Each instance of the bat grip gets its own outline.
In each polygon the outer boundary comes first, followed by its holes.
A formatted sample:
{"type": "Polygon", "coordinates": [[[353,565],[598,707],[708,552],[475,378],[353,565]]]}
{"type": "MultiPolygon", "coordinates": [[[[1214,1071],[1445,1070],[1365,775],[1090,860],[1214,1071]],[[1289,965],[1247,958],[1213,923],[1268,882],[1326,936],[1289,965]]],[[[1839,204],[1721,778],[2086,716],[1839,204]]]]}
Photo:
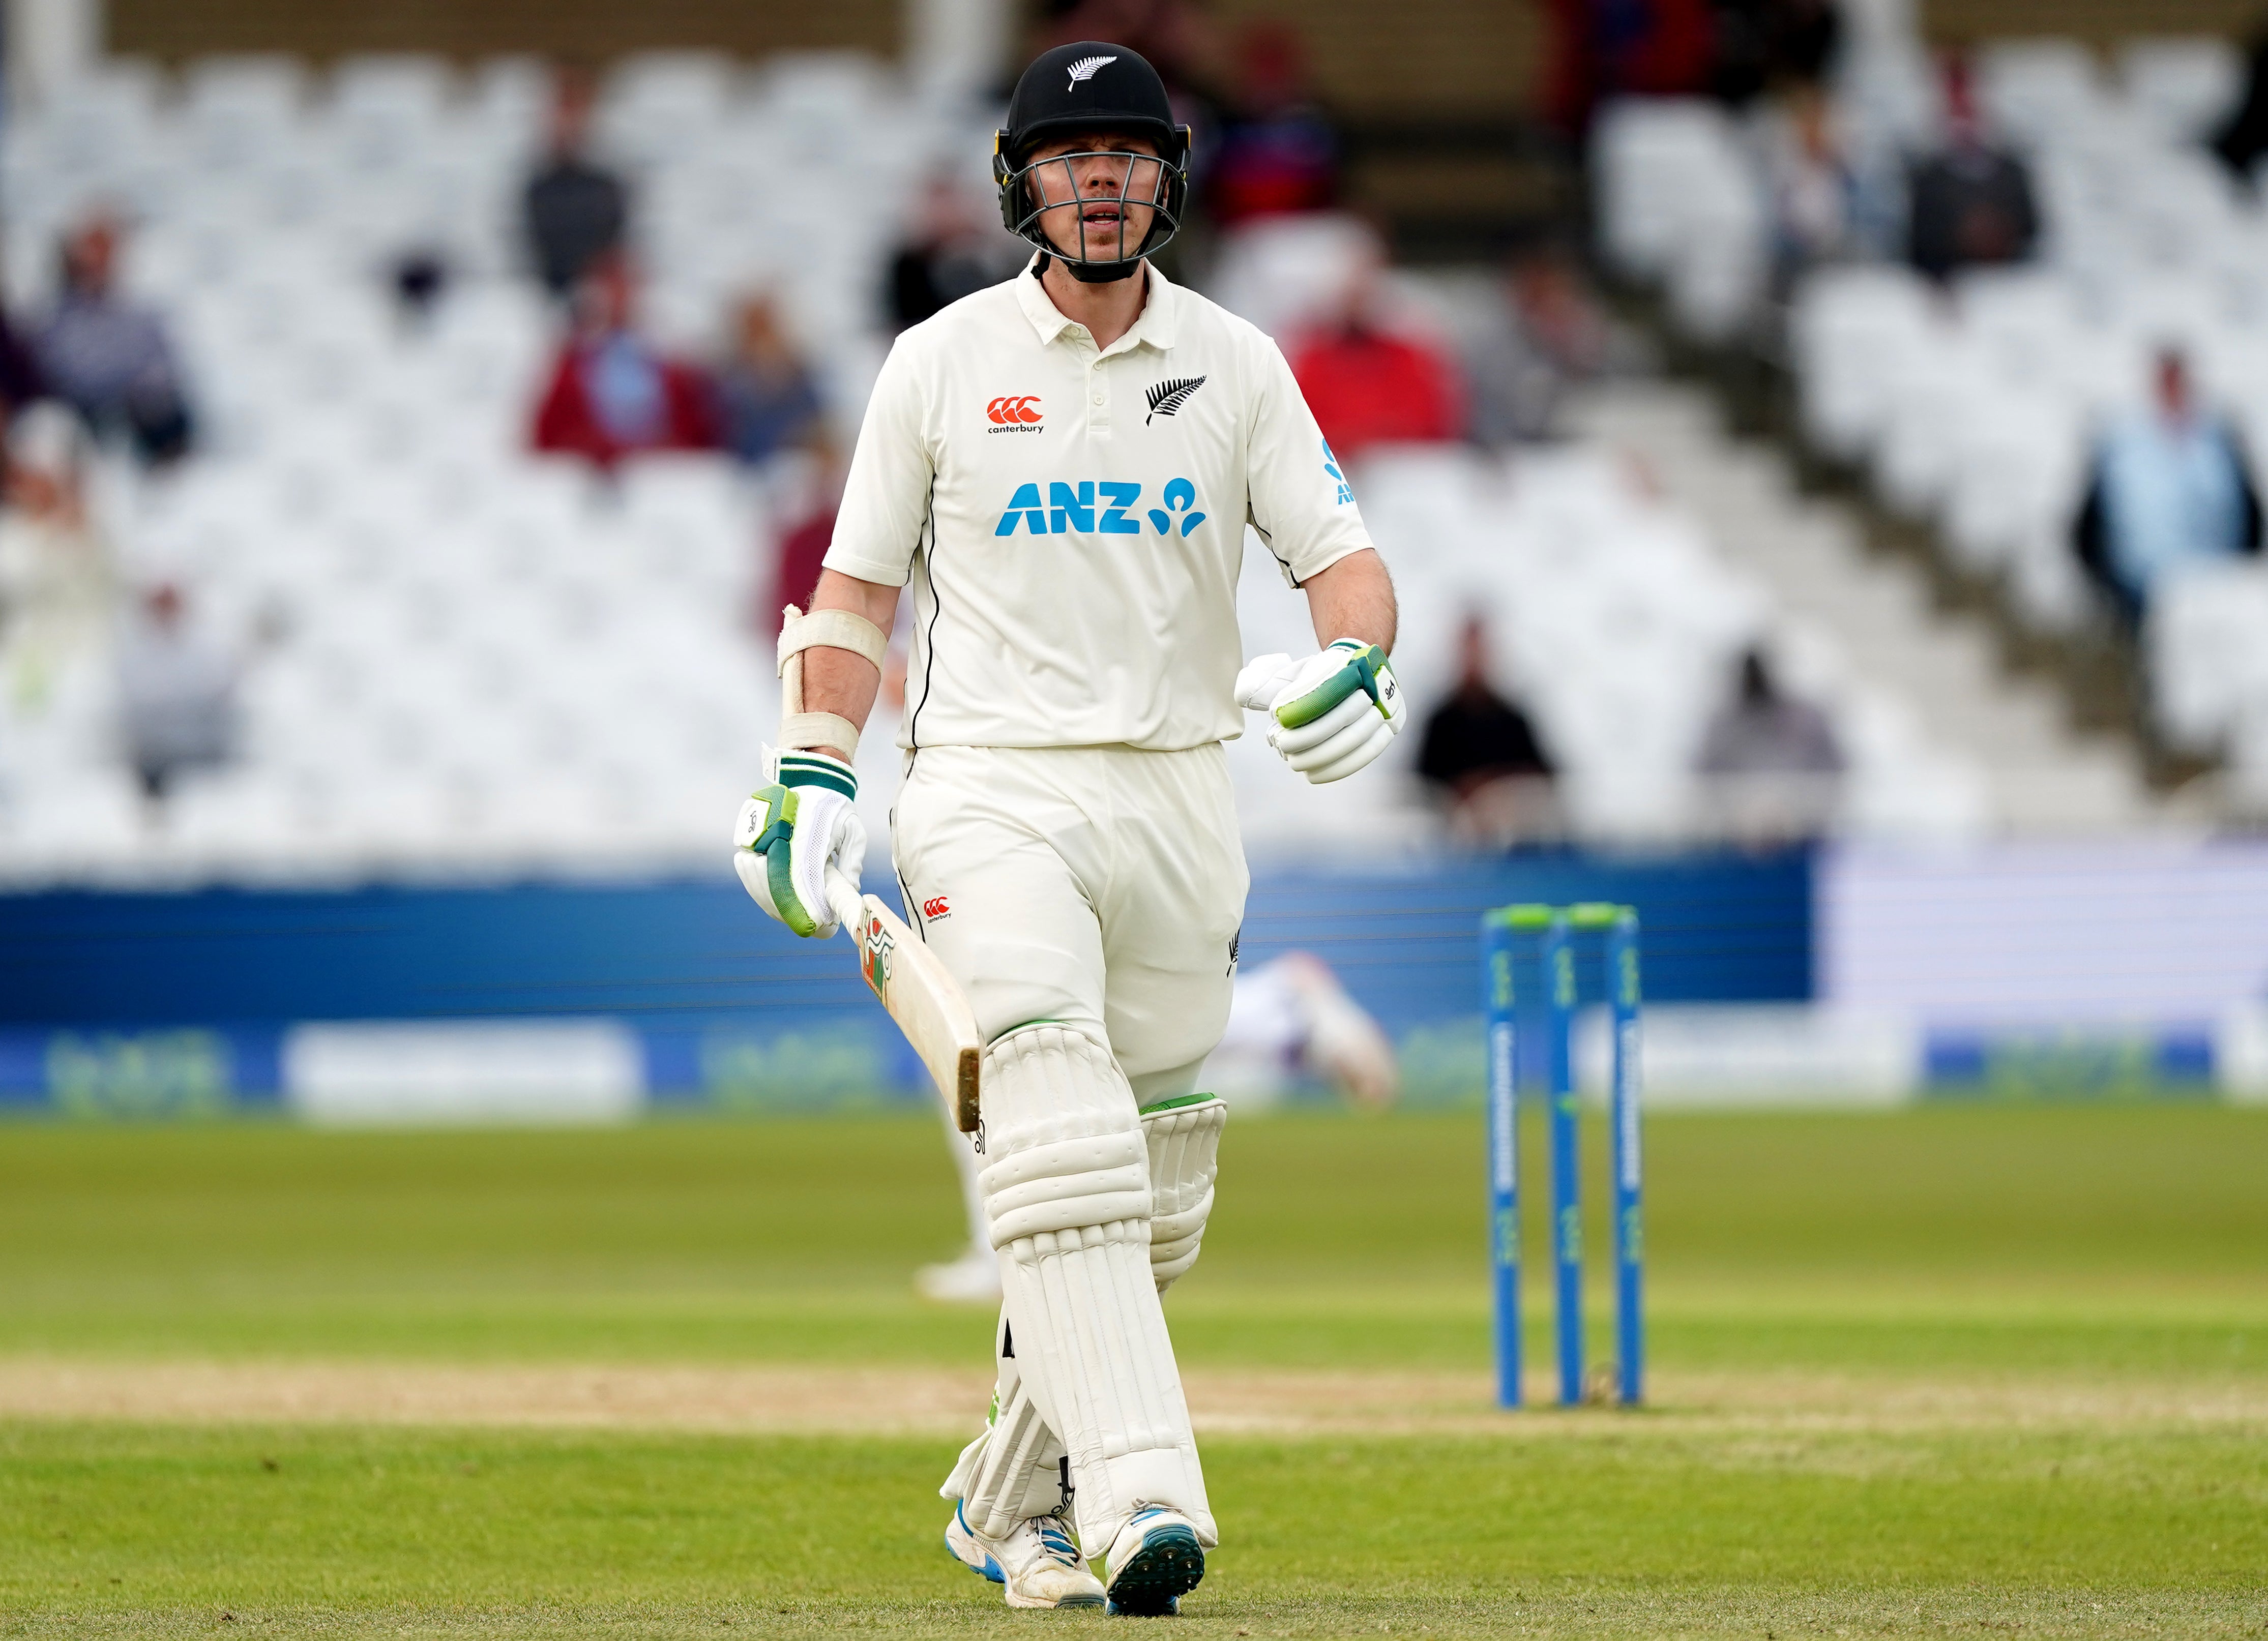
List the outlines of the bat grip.
{"type": "Polygon", "coordinates": [[[864,921],[863,897],[859,890],[837,869],[830,865],[826,872],[826,890],[829,905],[840,927],[856,941],[860,938],[864,921]]]}

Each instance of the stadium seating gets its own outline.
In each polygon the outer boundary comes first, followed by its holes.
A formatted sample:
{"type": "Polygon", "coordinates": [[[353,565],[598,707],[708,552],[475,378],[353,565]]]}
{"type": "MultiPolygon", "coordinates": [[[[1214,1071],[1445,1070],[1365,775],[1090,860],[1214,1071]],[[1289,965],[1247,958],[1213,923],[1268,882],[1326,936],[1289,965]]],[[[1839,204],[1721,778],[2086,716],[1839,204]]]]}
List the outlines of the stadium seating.
{"type": "MultiPolygon", "coordinates": [[[[379,874],[714,866],[721,833],[777,710],[767,647],[749,629],[780,498],[714,457],[639,461],[615,485],[523,453],[526,410],[558,321],[516,268],[516,190],[547,110],[541,69],[507,59],[461,73],[431,58],[351,59],[322,78],[280,58],[204,61],[172,83],[140,64],[113,64],[39,117],[18,117],[0,147],[10,288],[20,307],[42,299],[55,233],[92,202],[118,201],[135,221],[129,281],[173,316],[203,425],[203,448],[178,471],[144,479],[107,471],[104,505],[129,581],[180,578],[219,631],[282,630],[247,668],[243,757],[182,790],[162,831],[146,830],[116,754],[101,675],[92,670],[0,736],[0,872],[22,879],[354,879],[379,874]],[[428,320],[397,314],[383,275],[409,248],[438,253],[454,277],[428,320]]],[[[1567,770],[1566,807],[1578,836],[1660,841],[1701,827],[1688,768],[1741,648],[1789,630],[1769,595],[1602,446],[1497,459],[1459,448],[1380,452],[1359,475],[1367,516],[1399,571],[1406,608],[1401,666],[1420,714],[1449,688],[1447,636],[1468,608],[1492,612],[1513,674],[1567,770]]],[[[833,54],[774,59],[753,72],[711,53],[633,58],[609,79],[597,123],[640,187],[636,229],[655,328],[682,347],[711,345],[728,300],[756,286],[780,295],[849,433],[886,345],[873,314],[876,273],[902,202],[934,165],[982,166],[983,144],[967,124],[899,97],[873,62],[833,54]]],[[[1351,839],[1343,797],[1290,780],[1256,736],[1232,755],[1256,848],[1312,851],[1338,843],[1429,844],[1439,825],[1407,782],[1366,794],[1378,824],[1351,839]]],[[[1837,684],[1831,651],[1788,638],[1855,751],[1858,791],[1933,791],[1931,754],[1837,684]]],[[[1310,646],[1304,607],[1252,553],[1241,596],[1249,652],[1310,646]]],[[[1972,803],[1890,808],[1862,797],[1852,811],[1858,829],[1943,831],[1983,824],[1972,803]]],[[[1359,238],[1318,223],[1223,276],[1224,290],[1269,291],[1268,266],[1359,238]]],[[[863,753],[878,833],[895,776],[886,710],[863,753]]],[[[1744,221],[1722,192],[1696,204],[1730,261],[1744,221]]],[[[1702,279],[1701,309],[1732,287],[1702,279]]]]}
{"type": "MultiPolygon", "coordinates": [[[[2169,341],[2184,346],[2209,397],[2235,416],[2259,467],[2268,445],[2268,226],[2254,188],[2235,183],[2201,144],[2242,89],[2242,59],[2220,39],[2141,39],[2126,41],[2108,70],[2076,41],[2000,41],[1978,55],[1979,98],[1997,127],[2028,153],[2045,224],[2041,257],[2030,267],[1962,275],[1942,296],[1903,266],[1844,266],[1812,271],[1795,295],[1786,328],[1805,436],[1820,452],[1865,468],[1889,507],[1936,528],[1955,562],[1999,583],[2015,615],[2042,634],[2071,633],[2094,618],[2095,606],[2069,546],[2090,430],[2106,414],[2141,398],[2151,353],[2169,341]]],[[[1694,324],[1675,295],[1726,259],[1701,236],[1666,229],[1663,198],[1684,197],[1689,214],[1756,186],[1752,163],[1713,109],[1669,102],[1627,104],[1614,111],[1602,150],[1602,247],[1621,268],[1669,291],[1674,312],[1699,336],[1722,337],[1722,323],[1694,324]]],[[[2240,784],[2268,785],[2268,735],[2238,735],[2240,722],[2268,723],[2268,677],[2250,658],[2268,651],[2268,608],[2249,595],[2220,601],[2230,574],[2172,591],[2146,634],[2146,668],[2156,725],[2169,744],[2192,754],[2228,754],[2240,784]]],[[[1861,93],[1880,62],[1859,61],[1838,93],[1858,141],[1911,146],[1917,132],[1894,129],[1861,93]]],[[[1761,275],[1744,293],[1743,323],[1763,297],[1761,275]]],[[[1910,81],[1918,61],[1909,40],[1902,61],[1910,81]]]]}

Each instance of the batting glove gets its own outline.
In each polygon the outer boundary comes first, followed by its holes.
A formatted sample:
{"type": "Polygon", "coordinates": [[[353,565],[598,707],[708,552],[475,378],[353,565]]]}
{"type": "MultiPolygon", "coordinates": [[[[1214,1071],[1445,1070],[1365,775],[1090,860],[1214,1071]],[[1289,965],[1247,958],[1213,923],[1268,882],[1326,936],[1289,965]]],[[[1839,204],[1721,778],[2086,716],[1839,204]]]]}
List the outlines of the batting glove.
{"type": "Polygon", "coordinates": [[[1236,679],[1235,694],[1241,706],[1270,714],[1269,742],[1291,767],[1314,784],[1340,780],[1373,762],[1399,733],[1407,716],[1406,703],[1383,649],[1352,639],[1339,639],[1322,651],[1297,662],[1282,654],[1262,657],[1248,664],[1236,679]]]}
{"type": "Polygon", "coordinates": [[[734,865],[746,890],[765,911],[801,937],[830,937],[839,926],[826,887],[830,865],[855,887],[859,884],[868,840],[856,810],[857,778],[852,768],[832,756],[808,751],[786,751],[777,755],[776,780],[755,792],[742,807],[734,831],[734,865]]]}

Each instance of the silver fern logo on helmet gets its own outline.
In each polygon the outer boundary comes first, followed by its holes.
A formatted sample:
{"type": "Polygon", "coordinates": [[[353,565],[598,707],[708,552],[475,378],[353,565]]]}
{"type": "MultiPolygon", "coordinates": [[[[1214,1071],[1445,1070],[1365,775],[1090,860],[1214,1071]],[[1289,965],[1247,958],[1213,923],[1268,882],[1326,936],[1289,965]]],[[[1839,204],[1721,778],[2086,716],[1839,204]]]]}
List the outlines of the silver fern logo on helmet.
{"type": "Polygon", "coordinates": [[[1092,78],[1100,69],[1117,60],[1116,55],[1094,55],[1079,59],[1067,66],[1071,85],[1075,86],[1092,78]]]}

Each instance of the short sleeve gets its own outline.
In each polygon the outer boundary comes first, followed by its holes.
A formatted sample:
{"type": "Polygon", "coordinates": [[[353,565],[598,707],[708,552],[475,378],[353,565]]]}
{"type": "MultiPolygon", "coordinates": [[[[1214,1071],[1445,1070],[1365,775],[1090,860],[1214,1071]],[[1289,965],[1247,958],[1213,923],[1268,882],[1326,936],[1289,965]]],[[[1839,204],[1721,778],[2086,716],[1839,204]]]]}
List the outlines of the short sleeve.
{"type": "Polygon", "coordinates": [[[1282,353],[1271,341],[1258,340],[1257,381],[1248,457],[1249,519],[1295,586],[1347,555],[1373,546],[1341,465],[1328,445],[1282,353]]]}
{"type": "Polygon", "coordinates": [[[880,585],[902,586],[907,582],[930,510],[934,467],[925,432],[918,365],[902,338],[887,357],[870,400],[858,439],[824,567],[880,585]]]}

